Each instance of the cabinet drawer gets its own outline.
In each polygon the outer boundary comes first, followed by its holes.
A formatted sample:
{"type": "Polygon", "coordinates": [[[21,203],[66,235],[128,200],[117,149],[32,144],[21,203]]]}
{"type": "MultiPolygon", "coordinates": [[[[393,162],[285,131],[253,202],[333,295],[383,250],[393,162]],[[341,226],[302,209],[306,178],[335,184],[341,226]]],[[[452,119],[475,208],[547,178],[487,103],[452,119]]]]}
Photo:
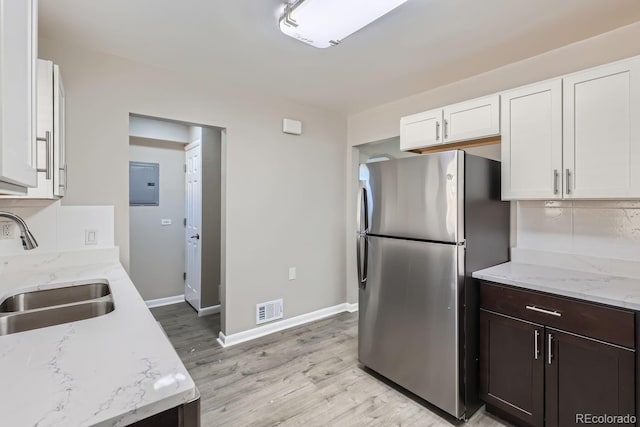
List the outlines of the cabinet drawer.
{"type": "Polygon", "coordinates": [[[552,327],[630,348],[635,348],[635,327],[634,312],[576,300],[564,297],[535,292],[482,281],[480,289],[480,306],[484,309],[552,327]]]}

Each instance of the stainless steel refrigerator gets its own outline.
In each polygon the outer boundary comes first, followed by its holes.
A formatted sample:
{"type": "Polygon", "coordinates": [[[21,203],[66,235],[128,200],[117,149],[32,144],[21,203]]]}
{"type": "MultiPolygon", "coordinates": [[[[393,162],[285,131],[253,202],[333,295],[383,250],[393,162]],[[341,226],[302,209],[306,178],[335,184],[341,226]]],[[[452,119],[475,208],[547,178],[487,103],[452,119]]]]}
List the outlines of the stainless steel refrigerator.
{"type": "Polygon", "coordinates": [[[472,271],[508,261],[510,204],[500,201],[500,163],[455,150],[435,154],[362,165],[358,215],[358,252],[359,318],[358,355],[362,364],[459,419],[467,418],[481,406],[478,395],[478,287],[471,275],[472,271]]]}

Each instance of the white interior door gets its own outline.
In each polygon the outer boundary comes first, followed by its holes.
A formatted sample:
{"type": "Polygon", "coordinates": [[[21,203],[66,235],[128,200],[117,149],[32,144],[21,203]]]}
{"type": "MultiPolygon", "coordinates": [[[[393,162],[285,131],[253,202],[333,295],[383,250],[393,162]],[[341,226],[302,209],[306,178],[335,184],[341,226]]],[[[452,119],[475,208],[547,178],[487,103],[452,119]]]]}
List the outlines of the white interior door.
{"type": "Polygon", "coordinates": [[[197,310],[201,308],[201,225],[202,221],[201,214],[202,210],[201,206],[202,192],[202,166],[201,143],[200,139],[186,145],[186,213],[185,236],[186,272],[185,285],[185,300],[197,310]]]}

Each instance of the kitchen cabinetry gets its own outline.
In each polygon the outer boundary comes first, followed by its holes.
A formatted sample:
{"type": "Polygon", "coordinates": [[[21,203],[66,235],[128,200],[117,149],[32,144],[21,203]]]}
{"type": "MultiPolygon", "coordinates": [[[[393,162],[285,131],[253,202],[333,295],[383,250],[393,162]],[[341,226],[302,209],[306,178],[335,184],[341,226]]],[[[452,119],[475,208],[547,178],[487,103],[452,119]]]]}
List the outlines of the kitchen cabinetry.
{"type": "Polygon", "coordinates": [[[37,63],[37,142],[36,149],[37,185],[33,188],[28,188],[26,195],[8,196],[1,197],[8,198],[53,199],[64,196],[66,188],[65,120],[65,92],[59,67],[50,61],[39,59],[37,63]]]}
{"type": "Polygon", "coordinates": [[[401,150],[405,151],[422,148],[429,146],[442,144],[441,125],[443,118],[443,114],[442,109],[437,109],[424,112],[401,118],[400,125],[400,146],[401,150]]]}
{"type": "Polygon", "coordinates": [[[400,146],[403,151],[418,149],[441,144],[447,144],[499,135],[500,112],[499,95],[493,95],[480,98],[400,118],[400,146]]]}
{"type": "Polygon", "coordinates": [[[640,198],[640,149],[640,67],[640,58],[635,58],[569,75],[563,79],[564,159],[565,178],[564,191],[564,198],[640,198]]]}
{"type": "Polygon", "coordinates": [[[640,163],[640,121],[634,118],[640,117],[640,57],[630,59],[576,73],[557,79],[502,93],[502,200],[517,199],[627,199],[640,197],[640,169],[634,166],[640,163]]]}
{"type": "Polygon", "coordinates": [[[200,427],[200,398],[198,397],[197,399],[180,406],[168,410],[143,420],[136,422],[129,427],[200,427]]]}
{"type": "Polygon", "coordinates": [[[486,282],[480,284],[480,392],[489,410],[520,425],[539,426],[557,426],[578,425],[576,414],[615,415],[635,414],[635,312],[486,282]]]}
{"type": "Polygon", "coordinates": [[[544,330],[543,326],[481,310],[480,317],[481,345],[480,350],[481,358],[480,381],[483,400],[489,405],[512,414],[516,418],[531,426],[542,426],[544,418],[544,362],[541,350],[544,330]]]}
{"type": "Polygon", "coordinates": [[[25,193],[25,187],[34,187],[37,182],[35,162],[36,121],[36,69],[37,47],[37,0],[0,0],[0,191],[4,193],[25,193]]]}
{"type": "Polygon", "coordinates": [[[502,111],[501,131],[502,141],[501,147],[502,155],[502,199],[543,199],[547,200],[562,199],[563,195],[562,122],[562,79],[556,79],[505,92],[501,95],[502,111]]]}

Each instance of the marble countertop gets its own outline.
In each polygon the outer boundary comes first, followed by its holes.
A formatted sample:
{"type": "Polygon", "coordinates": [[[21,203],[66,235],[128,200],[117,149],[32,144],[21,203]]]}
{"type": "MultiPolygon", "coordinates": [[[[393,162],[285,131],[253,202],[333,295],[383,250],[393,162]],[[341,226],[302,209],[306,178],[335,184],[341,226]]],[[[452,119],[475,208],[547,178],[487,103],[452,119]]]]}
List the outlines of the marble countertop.
{"type": "Polygon", "coordinates": [[[512,262],[509,262],[474,272],[473,277],[493,282],[585,300],[640,311],[640,279],[623,277],[605,274],[565,269],[549,266],[512,262]]]}
{"type": "Polygon", "coordinates": [[[86,254],[79,257],[84,262],[76,266],[69,256],[54,255],[14,260],[0,258],[0,300],[23,289],[44,289],[91,279],[103,279],[109,281],[116,310],[104,316],[0,337],[0,402],[1,424],[14,427],[27,426],[124,426],[192,400],[198,395],[195,385],[170,342],[150,312],[123,268],[117,260],[117,249],[115,255],[101,256],[91,260],[86,254]]]}

